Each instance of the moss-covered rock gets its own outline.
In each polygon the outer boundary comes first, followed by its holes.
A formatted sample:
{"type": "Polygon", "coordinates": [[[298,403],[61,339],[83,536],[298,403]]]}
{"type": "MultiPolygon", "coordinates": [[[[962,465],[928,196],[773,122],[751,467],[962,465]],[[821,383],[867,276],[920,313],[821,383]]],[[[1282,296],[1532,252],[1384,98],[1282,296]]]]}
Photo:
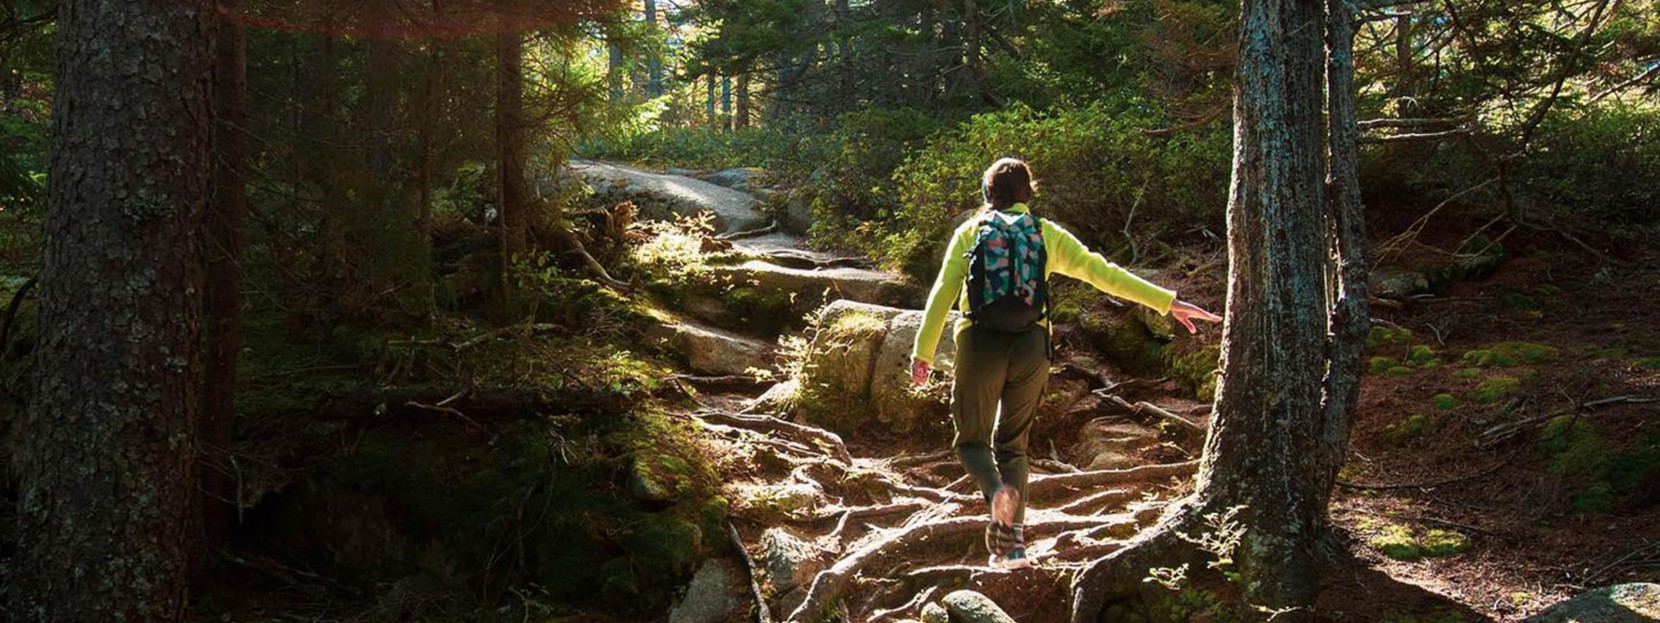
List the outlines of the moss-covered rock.
{"type": "MultiPolygon", "coordinates": [[[[919,389],[912,385],[909,372],[910,353],[921,319],[921,312],[838,300],[819,313],[809,343],[796,356],[801,358],[791,408],[810,422],[847,435],[874,424],[889,432],[910,432],[929,422],[942,422],[947,409],[948,384],[935,382],[919,389]]],[[[955,345],[950,318],[935,354],[934,369],[950,372],[955,345]]]]}

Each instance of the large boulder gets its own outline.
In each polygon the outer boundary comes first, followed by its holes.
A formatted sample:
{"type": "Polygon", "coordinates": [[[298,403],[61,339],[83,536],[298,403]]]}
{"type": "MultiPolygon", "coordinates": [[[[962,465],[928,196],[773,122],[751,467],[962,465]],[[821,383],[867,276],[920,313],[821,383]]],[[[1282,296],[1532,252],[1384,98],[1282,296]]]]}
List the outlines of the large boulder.
{"type": "MultiPolygon", "coordinates": [[[[907,432],[928,419],[943,421],[946,410],[946,385],[936,383],[920,392],[911,385],[909,370],[910,353],[921,322],[922,312],[842,300],[829,304],[820,314],[800,377],[792,410],[813,422],[846,433],[874,422],[893,432],[907,432]]],[[[951,328],[956,316],[952,315],[936,352],[935,369],[951,371],[955,346],[951,328]]]]}
{"type": "Polygon", "coordinates": [[[752,287],[759,291],[790,295],[799,309],[811,309],[829,300],[848,299],[862,302],[889,305],[907,304],[916,301],[919,293],[895,275],[881,271],[847,266],[812,268],[786,266],[770,261],[756,259],[733,265],[710,267],[715,282],[732,284],[737,287],[752,287]]]}
{"type": "Polygon", "coordinates": [[[574,160],[567,164],[569,172],[593,188],[595,201],[607,205],[628,201],[633,202],[645,218],[665,220],[675,215],[692,216],[706,212],[714,214],[716,231],[733,232],[750,230],[766,226],[770,219],[756,210],[757,204],[755,198],[743,192],[685,176],[649,172],[625,166],[593,161],[574,160]]]}
{"type": "Polygon", "coordinates": [[[958,590],[945,596],[942,601],[953,623],[1016,623],[1014,619],[1000,608],[995,602],[983,594],[969,590],[958,590]]]}
{"type": "Polygon", "coordinates": [[[669,610],[669,623],[724,623],[742,619],[747,588],[734,566],[724,560],[712,559],[703,564],[694,575],[683,598],[669,610]]]}
{"type": "Polygon", "coordinates": [[[719,329],[686,323],[668,323],[647,328],[646,335],[648,339],[658,341],[669,350],[682,356],[690,369],[702,373],[720,375],[735,375],[744,374],[752,368],[761,369],[769,368],[772,363],[772,346],[765,342],[719,329]]]}
{"type": "Polygon", "coordinates": [[[1660,620],[1660,584],[1648,583],[1633,583],[1605,587],[1584,593],[1550,607],[1535,616],[1525,619],[1522,623],[1652,623],[1660,620]]]}

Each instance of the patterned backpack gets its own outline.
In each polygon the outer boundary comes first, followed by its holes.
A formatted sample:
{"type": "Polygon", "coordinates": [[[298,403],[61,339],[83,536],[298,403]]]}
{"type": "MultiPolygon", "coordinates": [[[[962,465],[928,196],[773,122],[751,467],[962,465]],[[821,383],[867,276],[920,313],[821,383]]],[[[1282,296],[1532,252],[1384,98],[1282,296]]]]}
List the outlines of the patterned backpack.
{"type": "Polygon", "coordinates": [[[967,255],[970,267],[967,283],[969,304],[968,317],[975,326],[1001,332],[1021,332],[1033,328],[1046,317],[1048,301],[1046,266],[1047,258],[1040,219],[1030,213],[1014,214],[990,211],[980,221],[973,247],[967,255]]]}

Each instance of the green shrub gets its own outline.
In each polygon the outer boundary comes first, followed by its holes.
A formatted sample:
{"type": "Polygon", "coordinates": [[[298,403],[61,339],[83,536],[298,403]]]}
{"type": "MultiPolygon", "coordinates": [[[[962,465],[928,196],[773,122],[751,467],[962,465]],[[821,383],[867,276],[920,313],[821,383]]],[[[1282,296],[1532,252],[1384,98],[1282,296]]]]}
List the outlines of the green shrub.
{"type": "Polygon", "coordinates": [[[996,156],[1017,156],[1030,161],[1040,188],[1033,207],[1048,217],[1066,224],[1088,244],[1122,243],[1126,222],[1140,241],[1154,240],[1173,230],[1204,226],[1220,230],[1226,197],[1230,141],[1221,126],[1163,137],[1147,135],[1145,128],[1160,126],[1163,121],[1140,106],[1097,104],[1086,107],[1042,112],[1017,104],[1004,109],[977,115],[955,130],[935,134],[893,174],[899,193],[899,213],[882,227],[887,232],[876,254],[914,277],[930,278],[955,218],[979,206],[981,172],[996,156]]]}
{"type": "MultiPolygon", "coordinates": [[[[1559,216],[1587,219],[1602,223],[1645,224],[1653,232],[1652,207],[1660,202],[1660,108],[1615,104],[1571,111],[1546,117],[1526,158],[1520,159],[1514,173],[1518,189],[1556,210],[1559,216]]],[[[1620,238],[1641,234],[1644,225],[1609,228],[1607,233],[1620,238]]]]}

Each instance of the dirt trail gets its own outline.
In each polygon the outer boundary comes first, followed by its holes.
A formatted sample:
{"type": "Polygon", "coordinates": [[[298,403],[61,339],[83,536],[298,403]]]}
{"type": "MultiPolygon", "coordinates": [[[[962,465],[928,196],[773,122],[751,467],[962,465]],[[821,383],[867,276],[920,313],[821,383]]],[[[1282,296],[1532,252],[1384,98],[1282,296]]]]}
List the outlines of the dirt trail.
{"type": "MultiPolygon", "coordinates": [[[[1153,522],[1196,468],[1196,460],[1148,464],[1126,469],[1085,470],[1059,459],[1034,457],[1026,529],[1029,551],[1037,563],[1030,569],[1008,570],[989,568],[983,541],[985,506],[942,436],[913,435],[902,441],[863,439],[848,441],[829,431],[788,421],[774,414],[743,413],[745,402],[738,396],[706,399],[705,408],[692,415],[704,424],[718,451],[745,456],[746,469],[729,488],[737,536],[756,571],[756,583],[767,609],[760,621],[816,622],[832,608],[840,608],[851,622],[917,619],[921,606],[959,588],[973,588],[993,598],[1020,622],[1062,621],[1068,617],[1071,575],[1090,560],[1109,554],[1153,522]],[[780,539],[806,544],[796,552],[779,546],[780,539]]],[[[1134,413],[1100,418],[1100,406],[1085,406],[1070,417],[1104,421],[1138,420],[1134,413]]],[[[1034,439],[1034,449],[1053,440],[1034,439]]],[[[1109,399],[1094,404],[1121,404],[1109,399]]]]}

